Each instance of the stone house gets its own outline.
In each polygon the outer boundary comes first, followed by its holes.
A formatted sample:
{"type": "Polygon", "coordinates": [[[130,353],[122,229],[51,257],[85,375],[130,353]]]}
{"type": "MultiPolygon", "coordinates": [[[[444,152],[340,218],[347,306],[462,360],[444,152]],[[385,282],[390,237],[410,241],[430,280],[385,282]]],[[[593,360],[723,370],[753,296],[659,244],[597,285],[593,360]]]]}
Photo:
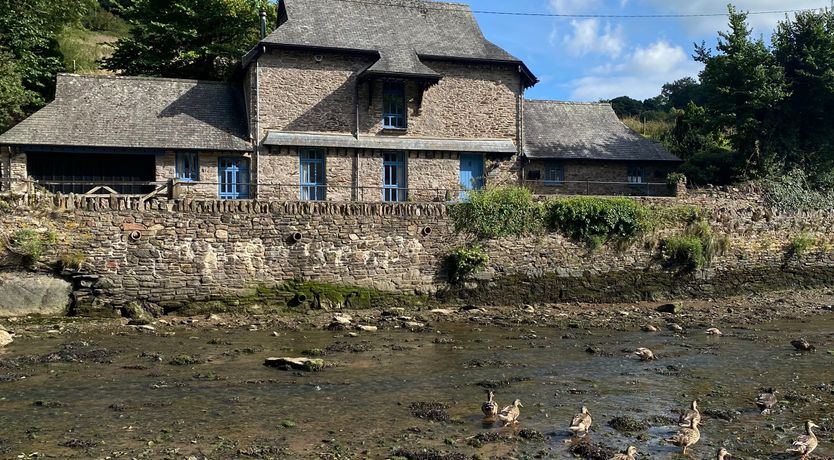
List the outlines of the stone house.
{"type": "MultiPolygon", "coordinates": [[[[609,121],[583,130],[583,141],[564,139],[561,146],[618,138],[619,144],[610,146],[608,157],[594,157],[583,150],[568,159],[563,150],[551,148],[555,140],[572,134],[572,118],[538,109],[550,104],[525,100],[524,92],[538,81],[522,61],[486,39],[467,5],[417,0],[280,0],[278,26],[244,57],[236,79],[229,83],[134,77],[59,75],[56,100],[0,137],[0,170],[4,189],[20,187],[26,177],[53,191],[83,193],[168,194],[203,198],[356,201],[451,201],[468,189],[526,182],[544,192],[569,192],[568,179],[562,188],[539,182],[554,160],[563,161],[566,177],[597,178],[626,183],[631,163],[674,165],[668,153],[609,121]]],[[[636,189],[617,190],[586,185],[586,193],[631,193],[636,189]]],[[[580,123],[594,124],[597,120],[589,118],[580,123]]]]}

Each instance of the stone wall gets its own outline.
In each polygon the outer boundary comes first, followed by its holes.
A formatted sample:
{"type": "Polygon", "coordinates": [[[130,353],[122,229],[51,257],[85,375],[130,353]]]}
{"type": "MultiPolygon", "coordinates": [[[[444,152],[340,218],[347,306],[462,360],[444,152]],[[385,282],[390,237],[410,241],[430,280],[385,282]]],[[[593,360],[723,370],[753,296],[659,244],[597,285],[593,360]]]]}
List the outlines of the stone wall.
{"type": "Polygon", "coordinates": [[[26,154],[18,152],[16,149],[6,146],[0,146],[0,191],[22,193],[26,192],[32,186],[24,182],[28,177],[27,170],[27,161],[26,154]]]}
{"type": "Polygon", "coordinates": [[[449,287],[443,267],[448,252],[469,242],[454,232],[445,204],[317,203],[197,200],[141,202],[127,198],[7,197],[8,211],[0,215],[0,234],[8,235],[20,228],[51,229],[60,237],[57,245],[50,249],[45,260],[56,261],[62,254],[79,253],[86,257],[82,272],[91,282],[75,305],[98,305],[105,309],[135,299],[171,308],[202,301],[244,302],[262,290],[292,279],[368,287],[386,291],[423,294],[443,293],[444,298],[490,303],[512,303],[541,301],[666,299],[684,296],[715,296],[786,287],[830,285],[834,279],[834,213],[780,214],[764,207],[747,192],[689,194],[685,201],[666,198],[640,199],[658,206],[697,205],[709,211],[714,231],[729,238],[729,250],[715,258],[708,269],[693,272],[665,266],[658,257],[657,242],[662,235],[652,235],[626,249],[609,247],[591,251],[555,233],[481,243],[491,258],[487,269],[462,285],[449,287]],[[792,255],[786,250],[792,237],[802,234],[812,237],[815,245],[802,255],[792,255]],[[293,241],[294,233],[300,233],[301,241],[293,241]]]}

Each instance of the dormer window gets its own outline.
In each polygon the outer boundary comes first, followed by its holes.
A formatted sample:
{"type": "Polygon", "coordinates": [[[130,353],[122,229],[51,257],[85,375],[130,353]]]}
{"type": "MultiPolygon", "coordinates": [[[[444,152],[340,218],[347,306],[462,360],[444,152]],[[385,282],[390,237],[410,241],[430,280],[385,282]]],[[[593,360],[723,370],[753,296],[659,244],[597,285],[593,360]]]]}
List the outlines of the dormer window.
{"type": "Polygon", "coordinates": [[[386,81],[383,86],[383,129],[406,129],[406,113],[405,89],[404,82],[386,81]]]}

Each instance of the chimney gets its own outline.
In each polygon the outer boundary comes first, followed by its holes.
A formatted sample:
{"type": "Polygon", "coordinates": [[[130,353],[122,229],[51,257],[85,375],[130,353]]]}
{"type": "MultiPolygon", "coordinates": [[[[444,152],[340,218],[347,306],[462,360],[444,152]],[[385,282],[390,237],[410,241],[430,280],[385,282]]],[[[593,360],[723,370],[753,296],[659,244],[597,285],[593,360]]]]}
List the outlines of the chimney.
{"type": "Polygon", "coordinates": [[[267,34],[267,14],[266,10],[262,9],[260,11],[260,37],[262,41],[266,36],[267,34]]]}

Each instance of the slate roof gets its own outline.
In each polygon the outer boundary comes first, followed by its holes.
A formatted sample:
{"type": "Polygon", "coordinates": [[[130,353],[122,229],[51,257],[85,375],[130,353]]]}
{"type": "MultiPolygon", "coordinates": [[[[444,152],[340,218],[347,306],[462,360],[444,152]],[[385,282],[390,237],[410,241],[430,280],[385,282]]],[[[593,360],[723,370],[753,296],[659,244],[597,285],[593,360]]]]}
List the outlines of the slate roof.
{"type": "Polygon", "coordinates": [[[56,100],[0,136],[0,144],[128,148],[245,151],[251,150],[240,90],[219,82],[138,77],[86,76],[58,74],[56,100]]]}
{"type": "Polygon", "coordinates": [[[286,19],[278,28],[263,40],[262,44],[378,52],[382,57],[373,70],[390,73],[425,73],[424,65],[419,63],[421,58],[442,58],[512,63],[523,66],[531,85],[536,82],[535,78],[519,59],[486,39],[468,5],[420,0],[281,0],[286,19]]]}
{"type": "Polygon", "coordinates": [[[577,103],[550,101],[524,100],[524,152],[527,157],[537,159],[613,160],[614,161],[660,161],[681,162],[679,158],[669,152],[658,143],[646,139],[629,128],[619,120],[610,104],[604,103],[577,103]]]}

